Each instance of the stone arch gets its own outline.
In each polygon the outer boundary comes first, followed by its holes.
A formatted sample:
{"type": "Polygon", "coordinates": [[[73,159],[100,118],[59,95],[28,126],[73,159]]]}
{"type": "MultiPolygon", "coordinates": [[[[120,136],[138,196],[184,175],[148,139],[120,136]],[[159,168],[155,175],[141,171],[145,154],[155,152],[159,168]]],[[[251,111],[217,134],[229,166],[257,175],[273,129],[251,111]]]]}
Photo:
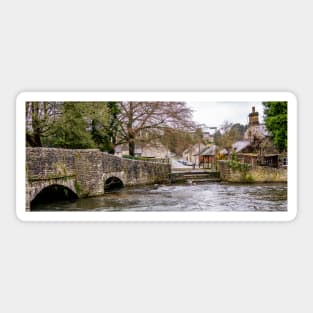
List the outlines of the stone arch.
{"type": "Polygon", "coordinates": [[[39,190],[36,194],[32,199],[30,203],[30,207],[31,207],[36,204],[41,203],[50,202],[56,200],[69,200],[69,201],[78,199],[78,196],[76,192],[67,186],[66,186],[59,184],[51,184],[39,190]]]}
{"type": "Polygon", "coordinates": [[[123,172],[114,172],[110,173],[105,173],[103,176],[104,190],[107,190],[115,188],[121,188],[125,186],[125,180],[123,172]]]}
{"type": "Polygon", "coordinates": [[[122,180],[117,177],[113,176],[112,176],[105,180],[104,185],[104,190],[118,189],[124,187],[122,180]]]}
{"type": "Polygon", "coordinates": [[[52,180],[32,182],[28,189],[29,189],[29,204],[44,190],[52,186],[59,186],[67,189],[78,197],[78,192],[76,191],[75,184],[73,179],[52,179],[52,180]]]}

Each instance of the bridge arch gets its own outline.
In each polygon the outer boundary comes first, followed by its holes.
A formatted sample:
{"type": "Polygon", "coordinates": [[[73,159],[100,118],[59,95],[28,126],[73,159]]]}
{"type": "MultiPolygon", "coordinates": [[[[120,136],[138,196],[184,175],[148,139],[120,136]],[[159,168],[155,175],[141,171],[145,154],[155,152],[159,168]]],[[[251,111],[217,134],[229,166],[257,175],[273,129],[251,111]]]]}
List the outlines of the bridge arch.
{"type": "Polygon", "coordinates": [[[108,190],[117,188],[121,188],[125,186],[126,185],[126,181],[123,172],[112,172],[110,173],[105,173],[103,176],[104,190],[108,190]]]}
{"type": "Polygon", "coordinates": [[[49,194],[53,194],[54,193],[59,195],[60,197],[60,193],[63,189],[64,191],[64,196],[66,196],[66,192],[70,198],[78,198],[79,196],[77,191],[76,191],[74,179],[51,179],[53,180],[42,181],[38,181],[32,182],[31,187],[29,190],[30,193],[28,201],[29,201],[29,206],[33,203],[36,198],[36,202],[40,197],[44,195],[44,194],[49,197],[49,194]]]}
{"type": "Polygon", "coordinates": [[[66,198],[78,198],[78,197],[75,191],[74,191],[70,188],[66,186],[58,184],[52,184],[50,185],[45,187],[40,190],[33,199],[32,201],[34,201],[39,198],[45,196],[49,198],[51,196],[53,196],[55,198],[58,196],[66,198]]]}
{"type": "Polygon", "coordinates": [[[119,178],[115,176],[111,176],[105,180],[104,183],[104,190],[108,190],[117,189],[124,187],[124,185],[123,181],[119,178]]]}
{"type": "Polygon", "coordinates": [[[70,188],[66,186],[58,184],[52,184],[43,188],[39,191],[36,194],[33,198],[30,203],[30,207],[31,207],[39,203],[43,203],[58,200],[69,200],[69,201],[73,200],[78,199],[78,196],[76,192],[70,188]]]}

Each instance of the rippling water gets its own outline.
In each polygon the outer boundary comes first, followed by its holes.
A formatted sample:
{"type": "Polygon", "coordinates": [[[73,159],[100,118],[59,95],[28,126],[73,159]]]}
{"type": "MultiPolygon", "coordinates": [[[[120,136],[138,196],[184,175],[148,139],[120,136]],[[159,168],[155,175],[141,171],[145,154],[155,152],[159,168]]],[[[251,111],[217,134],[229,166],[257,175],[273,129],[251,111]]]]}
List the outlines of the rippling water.
{"type": "Polygon", "coordinates": [[[208,183],[210,184],[190,185],[149,186],[143,187],[124,188],[117,191],[108,192],[103,196],[83,199],[79,199],[74,202],[57,202],[46,204],[36,204],[31,210],[52,211],[139,211],[287,211],[287,184],[238,184],[208,183]]]}

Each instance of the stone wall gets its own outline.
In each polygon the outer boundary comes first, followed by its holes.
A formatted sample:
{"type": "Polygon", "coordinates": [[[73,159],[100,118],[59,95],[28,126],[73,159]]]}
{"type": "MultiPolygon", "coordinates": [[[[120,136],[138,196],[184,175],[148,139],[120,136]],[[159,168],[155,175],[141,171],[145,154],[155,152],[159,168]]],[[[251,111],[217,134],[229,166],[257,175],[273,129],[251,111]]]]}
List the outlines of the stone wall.
{"type": "Polygon", "coordinates": [[[54,185],[61,185],[66,187],[78,194],[75,187],[76,179],[76,167],[74,155],[72,150],[60,149],[36,148],[26,148],[26,208],[30,208],[30,202],[37,196],[40,191],[49,186],[54,185]]]}
{"type": "Polygon", "coordinates": [[[255,166],[251,168],[247,168],[243,167],[239,169],[232,169],[229,161],[219,161],[219,165],[220,177],[222,181],[232,182],[251,183],[256,182],[260,183],[271,182],[287,182],[287,168],[275,168],[260,166],[255,166]]]}
{"type": "Polygon", "coordinates": [[[72,150],[74,155],[75,162],[76,176],[76,191],[80,197],[95,196],[102,195],[104,191],[103,180],[103,161],[102,163],[103,153],[96,149],[88,149],[84,150],[82,149],[80,150],[72,150]]]}
{"type": "Polygon", "coordinates": [[[117,177],[122,181],[125,186],[168,182],[171,169],[169,164],[151,162],[125,159],[102,152],[96,149],[79,149],[75,150],[69,149],[43,148],[26,148],[26,207],[30,207],[30,203],[43,188],[56,184],[62,185],[70,189],[80,197],[96,196],[104,194],[104,186],[107,179],[113,176],[117,177]]]}
{"type": "Polygon", "coordinates": [[[26,148],[26,172],[28,180],[36,180],[59,177],[70,176],[76,176],[76,167],[74,155],[73,150],[63,149],[37,148],[26,148]]]}
{"type": "Polygon", "coordinates": [[[146,161],[136,160],[132,160],[118,157],[108,154],[103,154],[103,172],[107,178],[113,173],[120,173],[120,178],[125,185],[133,185],[148,184],[165,182],[169,182],[169,176],[171,169],[170,164],[166,163],[159,163],[146,161]]]}

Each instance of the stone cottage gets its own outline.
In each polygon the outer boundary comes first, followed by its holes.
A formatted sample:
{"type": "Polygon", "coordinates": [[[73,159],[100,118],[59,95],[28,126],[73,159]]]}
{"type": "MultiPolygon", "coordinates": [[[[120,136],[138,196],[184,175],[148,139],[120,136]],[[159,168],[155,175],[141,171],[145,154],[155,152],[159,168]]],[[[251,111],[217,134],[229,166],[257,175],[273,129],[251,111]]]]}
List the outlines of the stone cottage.
{"type": "MultiPolygon", "coordinates": [[[[147,143],[145,144],[136,144],[135,147],[135,157],[141,157],[155,159],[164,159],[169,158],[171,154],[170,153],[168,149],[163,145],[160,143],[147,143]]],[[[122,144],[124,145],[119,145],[115,147],[115,155],[121,157],[125,155],[129,155],[129,149],[127,144],[122,144]]]]}
{"type": "Polygon", "coordinates": [[[255,107],[252,107],[252,111],[249,115],[249,124],[247,129],[244,135],[244,140],[235,142],[232,146],[232,152],[235,153],[240,161],[246,163],[253,165],[251,166],[258,165],[276,167],[287,166],[287,157],[286,153],[280,153],[275,147],[271,139],[270,134],[265,125],[259,123],[259,113],[255,111],[255,107]]]}
{"type": "Polygon", "coordinates": [[[199,144],[195,144],[189,147],[188,149],[184,150],[182,155],[183,159],[191,163],[196,165],[194,166],[198,166],[199,164],[199,153],[203,152],[207,147],[207,146],[202,143],[197,143],[199,144]]]}

